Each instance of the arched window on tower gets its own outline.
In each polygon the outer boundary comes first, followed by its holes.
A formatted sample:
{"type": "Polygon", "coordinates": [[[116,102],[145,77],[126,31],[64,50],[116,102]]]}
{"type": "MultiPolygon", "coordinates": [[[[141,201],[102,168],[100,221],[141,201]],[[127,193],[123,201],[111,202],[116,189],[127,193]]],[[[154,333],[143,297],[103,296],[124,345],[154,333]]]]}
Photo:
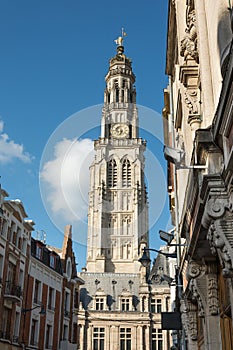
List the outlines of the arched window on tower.
{"type": "Polygon", "coordinates": [[[123,187],[127,187],[131,186],[131,165],[128,159],[126,159],[123,161],[122,168],[122,185],[123,187]]]}
{"type": "Polygon", "coordinates": [[[117,79],[114,80],[115,95],[115,102],[119,102],[119,84],[117,79]]]}
{"type": "Polygon", "coordinates": [[[119,89],[117,87],[116,92],[116,102],[119,102],[119,89]]]}
{"type": "Polygon", "coordinates": [[[113,159],[111,159],[107,164],[107,179],[108,187],[116,187],[117,185],[117,168],[116,161],[113,159]]]}

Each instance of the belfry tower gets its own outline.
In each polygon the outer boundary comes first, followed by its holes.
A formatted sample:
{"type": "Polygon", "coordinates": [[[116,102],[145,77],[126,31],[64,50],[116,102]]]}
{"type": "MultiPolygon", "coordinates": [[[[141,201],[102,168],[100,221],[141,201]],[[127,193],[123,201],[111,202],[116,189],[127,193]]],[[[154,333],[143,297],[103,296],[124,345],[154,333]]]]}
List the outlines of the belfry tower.
{"type": "MultiPolygon", "coordinates": [[[[87,261],[86,268],[79,274],[84,283],[80,288],[80,305],[78,321],[79,337],[79,350],[134,350],[155,349],[168,350],[166,335],[162,333],[159,312],[167,310],[167,302],[170,291],[169,287],[160,282],[155,285],[152,280],[149,284],[147,280],[149,269],[141,266],[138,260],[142,255],[143,248],[148,245],[148,205],[144,174],[144,153],[147,143],[139,137],[139,126],[136,102],[135,77],[133,73],[130,59],[125,56],[123,44],[124,32],[117,40],[117,53],[110,61],[109,71],[106,76],[106,88],[104,94],[104,103],[101,122],[101,135],[95,142],[95,155],[94,160],[90,167],[90,181],[88,223],[87,261]]],[[[162,272],[160,263],[158,267],[162,272]]],[[[154,276],[158,274],[155,269],[154,276]]]]}
{"type": "Polygon", "coordinates": [[[139,248],[141,242],[148,243],[148,207],[144,176],[144,153],[147,143],[139,137],[139,127],[136,103],[135,76],[132,70],[131,60],[125,56],[123,42],[124,33],[116,40],[117,46],[117,53],[110,61],[109,70],[105,78],[106,84],[104,95],[104,106],[102,111],[101,128],[101,135],[94,145],[96,153],[95,158],[90,168],[90,182],[88,224],[87,260],[87,272],[107,272],[120,273],[125,272],[138,273],[140,266],[138,259],[140,255],[139,248]]]}

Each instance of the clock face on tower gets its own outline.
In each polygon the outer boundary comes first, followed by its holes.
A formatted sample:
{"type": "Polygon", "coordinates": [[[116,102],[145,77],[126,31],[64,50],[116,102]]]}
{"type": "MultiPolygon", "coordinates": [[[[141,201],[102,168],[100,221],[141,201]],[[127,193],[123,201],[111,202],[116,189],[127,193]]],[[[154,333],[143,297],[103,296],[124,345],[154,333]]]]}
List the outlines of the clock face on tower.
{"type": "Polygon", "coordinates": [[[129,132],[129,128],[127,124],[118,123],[111,125],[111,135],[115,138],[122,138],[127,137],[129,132]]]}

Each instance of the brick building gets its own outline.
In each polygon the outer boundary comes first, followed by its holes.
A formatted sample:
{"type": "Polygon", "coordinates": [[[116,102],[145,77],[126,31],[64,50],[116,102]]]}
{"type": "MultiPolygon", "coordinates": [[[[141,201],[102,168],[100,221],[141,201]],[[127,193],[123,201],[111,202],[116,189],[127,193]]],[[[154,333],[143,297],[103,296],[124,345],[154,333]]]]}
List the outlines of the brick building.
{"type": "Polygon", "coordinates": [[[0,348],[6,350],[22,348],[27,349],[62,349],[70,350],[77,348],[78,338],[77,315],[79,300],[79,287],[83,282],[77,275],[75,259],[72,244],[72,237],[71,226],[66,226],[63,245],[62,249],[50,247],[42,240],[34,239],[31,235],[33,230],[34,222],[28,219],[22,203],[18,200],[6,200],[7,192],[1,189],[0,216],[0,340],[0,348]]]}

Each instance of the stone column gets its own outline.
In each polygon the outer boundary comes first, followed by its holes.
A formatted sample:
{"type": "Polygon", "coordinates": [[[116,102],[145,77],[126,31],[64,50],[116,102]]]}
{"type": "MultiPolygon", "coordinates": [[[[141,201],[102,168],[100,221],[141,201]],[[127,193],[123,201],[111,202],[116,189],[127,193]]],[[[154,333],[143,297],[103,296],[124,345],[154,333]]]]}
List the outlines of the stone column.
{"type": "Polygon", "coordinates": [[[151,349],[151,343],[150,345],[151,341],[150,332],[150,328],[147,324],[147,326],[145,326],[145,341],[146,349],[151,349]]]}
{"type": "Polygon", "coordinates": [[[138,350],[143,350],[143,325],[142,325],[138,327],[138,350]]]}
{"type": "Polygon", "coordinates": [[[105,347],[103,347],[107,350],[112,350],[112,348],[110,348],[111,340],[111,330],[110,326],[106,326],[105,329],[105,347]]]}
{"type": "Polygon", "coordinates": [[[111,327],[110,325],[110,330],[111,346],[111,350],[117,350],[118,348],[118,341],[117,336],[118,338],[117,330],[118,332],[118,327],[114,325],[112,325],[111,327]]]}
{"type": "Polygon", "coordinates": [[[136,349],[138,348],[137,345],[137,328],[138,327],[134,326],[132,328],[132,349],[136,349]]]}
{"type": "Polygon", "coordinates": [[[93,327],[94,326],[90,325],[89,326],[87,329],[87,335],[86,337],[87,341],[87,350],[92,350],[92,337],[93,327]]]}
{"type": "Polygon", "coordinates": [[[84,341],[84,325],[79,325],[79,338],[80,350],[85,350],[83,349],[84,341]]]}

